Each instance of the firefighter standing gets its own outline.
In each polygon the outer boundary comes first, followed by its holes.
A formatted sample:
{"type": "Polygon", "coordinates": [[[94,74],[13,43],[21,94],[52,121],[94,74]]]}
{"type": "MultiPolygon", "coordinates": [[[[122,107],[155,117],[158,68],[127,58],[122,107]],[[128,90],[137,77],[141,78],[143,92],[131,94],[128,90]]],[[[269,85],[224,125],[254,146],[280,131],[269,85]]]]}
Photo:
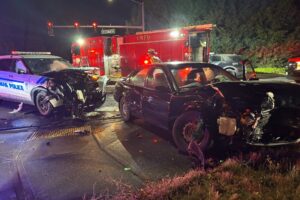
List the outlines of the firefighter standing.
{"type": "Polygon", "coordinates": [[[157,52],[153,49],[148,49],[147,55],[149,58],[151,64],[160,63],[161,63],[161,61],[159,57],[157,56],[157,52]]]}

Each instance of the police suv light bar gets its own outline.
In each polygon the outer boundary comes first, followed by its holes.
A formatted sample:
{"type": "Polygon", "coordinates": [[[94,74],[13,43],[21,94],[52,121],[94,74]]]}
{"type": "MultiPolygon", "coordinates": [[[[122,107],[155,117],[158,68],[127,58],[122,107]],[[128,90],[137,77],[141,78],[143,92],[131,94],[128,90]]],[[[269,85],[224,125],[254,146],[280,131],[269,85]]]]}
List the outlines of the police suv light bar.
{"type": "Polygon", "coordinates": [[[16,51],[12,51],[11,54],[14,55],[51,55],[51,52],[30,52],[16,51]]]}

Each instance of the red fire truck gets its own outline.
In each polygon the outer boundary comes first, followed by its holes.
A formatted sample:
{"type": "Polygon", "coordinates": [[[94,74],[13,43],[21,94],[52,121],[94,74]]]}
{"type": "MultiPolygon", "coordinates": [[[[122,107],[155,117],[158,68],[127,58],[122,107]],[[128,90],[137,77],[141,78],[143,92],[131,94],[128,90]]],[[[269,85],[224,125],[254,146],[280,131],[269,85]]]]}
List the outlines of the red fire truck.
{"type": "Polygon", "coordinates": [[[132,71],[146,65],[151,64],[151,62],[147,60],[147,53],[149,49],[155,50],[158,56],[162,62],[175,61],[189,61],[208,62],[210,38],[210,33],[214,26],[213,24],[191,26],[175,29],[167,29],[143,32],[139,32],[131,35],[106,37],[102,36],[90,38],[86,38],[81,44],[73,42],[72,49],[73,66],[89,66],[98,67],[101,75],[116,76],[126,76],[132,71]]]}

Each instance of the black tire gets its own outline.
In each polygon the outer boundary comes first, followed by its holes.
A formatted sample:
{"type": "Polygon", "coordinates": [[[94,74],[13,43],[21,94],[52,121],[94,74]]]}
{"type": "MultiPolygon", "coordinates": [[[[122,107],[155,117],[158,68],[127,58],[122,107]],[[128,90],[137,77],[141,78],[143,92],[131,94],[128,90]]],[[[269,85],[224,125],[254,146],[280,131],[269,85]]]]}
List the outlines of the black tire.
{"type": "Polygon", "coordinates": [[[131,121],[132,117],[132,116],[129,109],[128,104],[125,99],[125,97],[121,97],[120,101],[119,102],[119,109],[121,116],[123,120],[124,121],[126,122],[131,121]]]}
{"type": "Polygon", "coordinates": [[[199,136],[196,141],[200,146],[201,150],[204,151],[208,148],[209,145],[211,140],[211,136],[204,124],[200,113],[196,111],[187,111],[178,117],[175,122],[173,128],[172,133],[173,139],[177,147],[181,152],[186,153],[189,143],[192,139],[193,138],[193,134],[197,129],[197,125],[199,125],[198,130],[201,131],[199,136]]]}
{"type": "Polygon", "coordinates": [[[47,96],[47,93],[44,91],[39,91],[36,96],[35,100],[36,106],[40,114],[44,116],[50,116],[52,114],[53,108],[52,104],[48,101],[44,101],[47,96]]]}

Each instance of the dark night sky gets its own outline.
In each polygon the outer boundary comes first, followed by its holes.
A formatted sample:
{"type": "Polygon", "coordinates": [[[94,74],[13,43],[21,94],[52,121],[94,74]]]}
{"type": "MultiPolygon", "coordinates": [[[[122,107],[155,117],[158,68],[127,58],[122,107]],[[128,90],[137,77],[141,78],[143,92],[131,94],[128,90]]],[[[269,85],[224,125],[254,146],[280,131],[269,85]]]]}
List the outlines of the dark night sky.
{"type": "MultiPolygon", "coordinates": [[[[132,8],[137,5],[128,0],[114,0],[114,3],[108,3],[107,0],[0,0],[0,54],[4,54],[8,53],[12,50],[37,51],[50,51],[54,54],[62,56],[68,59],[70,58],[70,45],[78,33],[74,29],[70,30],[65,29],[55,30],[55,37],[49,37],[47,33],[47,21],[49,20],[53,21],[55,25],[72,25],[76,20],[83,24],[90,24],[94,21],[96,21],[100,24],[107,25],[112,24],[125,25],[125,20],[129,20],[132,8]]],[[[92,28],[85,34],[90,35],[94,35],[92,28]]]]}

